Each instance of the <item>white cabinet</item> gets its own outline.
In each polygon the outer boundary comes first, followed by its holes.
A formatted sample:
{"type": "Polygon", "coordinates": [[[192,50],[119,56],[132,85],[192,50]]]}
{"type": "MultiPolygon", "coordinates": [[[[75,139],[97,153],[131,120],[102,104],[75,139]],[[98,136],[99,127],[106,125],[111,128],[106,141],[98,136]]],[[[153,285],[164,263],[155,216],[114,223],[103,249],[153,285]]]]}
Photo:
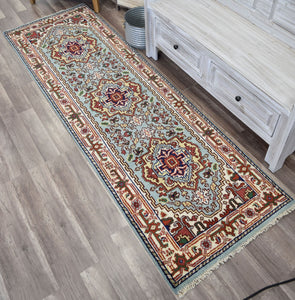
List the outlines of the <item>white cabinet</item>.
{"type": "MultiPolygon", "coordinates": [[[[178,0],[145,0],[146,28],[146,55],[158,60],[158,50],[162,51],[234,114],[270,145],[265,159],[269,164],[270,170],[274,172],[280,168],[287,156],[291,154],[295,149],[295,50],[260,27],[255,25],[242,15],[214,0],[186,0],[186,5],[181,5],[178,0]]],[[[277,23],[286,28],[291,32],[295,29],[295,10],[290,10],[285,8],[294,8],[290,3],[278,0],[277,5],[278,11],[271,8],[277,23]],[[280,10],[279,5],[284,5],[280,10]]],[[[269,9],[264,0],[254,1],[243,0],[239,4],[250,8],[254,5],[261,4],[260,9],[269,9]]],[[[231,0],[233,4],[233,8],[237,9],[235,1],[231,0]]]]}

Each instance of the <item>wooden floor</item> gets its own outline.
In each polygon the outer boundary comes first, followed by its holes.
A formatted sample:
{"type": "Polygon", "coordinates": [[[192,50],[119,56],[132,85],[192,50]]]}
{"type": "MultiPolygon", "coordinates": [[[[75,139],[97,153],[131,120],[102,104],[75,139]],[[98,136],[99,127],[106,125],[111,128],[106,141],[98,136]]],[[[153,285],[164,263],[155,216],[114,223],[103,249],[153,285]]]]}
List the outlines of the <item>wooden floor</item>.
{"type": "MultiPolygon", "coordinates": [[[[9,44],[1,33],[0,38],[0,299],[43,300],[77,299],[82,300],[124,299],[129,300],[164,299],[171,300],[176,298],[113,201],[108,195],[84,157],[9,44]]],[[[295,212],[293,212],[255,240],[186,295],[184,300],[213,299],[241,299],[266,285],[295,276],[295,212]]],[[[263,160],[267,147],[264,142],[237,120],[163,55],[154,65],[203,111],[255,161],[262,167],[267,167],[263,160]]],[[[77,5],[81,1],[73,0],[36,0],[36,5],[32,6],[29,0],[0,0],[0,30],[4,31],[60,10],[77,5]]],[[[290,192],[295,193],[295,153],[287,159],[283,168],[272,177],[276,180],[283,183],[290,192]]],[[[123,22],[124,10],[117,11],[111,0],[101,0],[101,13],[120,33],[124,33],[123,22]]],[[[265,292],[254,299],[295,299],[295,282],[265,292]]],[[[91,7],[91,0],[87,4],[91,7]]]]}

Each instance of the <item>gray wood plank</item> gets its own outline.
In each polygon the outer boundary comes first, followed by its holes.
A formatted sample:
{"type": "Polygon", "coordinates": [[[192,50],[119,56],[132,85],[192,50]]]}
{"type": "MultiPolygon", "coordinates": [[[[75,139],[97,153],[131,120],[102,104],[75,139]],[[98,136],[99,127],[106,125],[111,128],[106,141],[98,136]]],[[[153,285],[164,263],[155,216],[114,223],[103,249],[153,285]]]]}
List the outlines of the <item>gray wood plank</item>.
{"type": "Polygon", "coordinates": [[[60,155],[60,151],[59,151],[46,130],[43,125],[35,111],[33,109],[29,109],[19,114],[22,120],[33,141],[40,153],[44,161],[52,160],[60,155]]]}
{"type": "Polygon", "coordinates": [[[1,231],[0,256],[0,268],[4,284],[11,299],[39,299],[56,289],[58,285],[48,264],[45,258],[43,250],[40,245],[30,222],[25,215],[17,194],[10,182],[4,185],[0,185],[0,209],[1,213],[0,222],[1,231]]]}
{"type": "Polygon", "coordinates": [[[90,295],[92,300],[101,299],[106,299],[119,300],[120,298],[113,286],[107,275],[102,268],[99,263],[96,264],[90,267],[81,273],[81,277],[90,295]]]}
{"type": "Polygon", "coordinates": [[[30,134],[26,129],[20,117],[16,112],[12,111],[10,114],[3,117],[3,121],[9,134],[21,157],[27,169],[29,169],[37,166],[44,161],[39,151],[34,143],[30,134]]]}
{"type": "Polygon", "coordinates": [[[25,165],[21,156],[11,138],[4,123],[0,117],[0,182],[3,183],[7,182],[23,173],[26,169],[25,165]]]}
{"type": "Polygon", "coordinates": [[[27,87],[25,93],[29,93],[30,97],[30,103],[35,112],[36,113],[51,139],[60,153],[65,153],[63,152],[69,151],[75,147],[75,143],[72,138],[63,125],[61,121],[52,107],[47,100],[42,92],[39,88],[36,82],[30,82],[27,87]]]}
{"type": "Polygon", "coordinates": [[[24,208],[25,213],[30,222],[35,229],[39,241],[45,253],[46,258],[57,280],[61,284],[65,284],[72,282],[72,278],[78,277],[81,271],[95,262],[94,255],[89,245],[85,243],[78,230],[73,223],[64,205],[56,187],[51,179],[46,176],[46,167],[38,166],[40,167],[30,171],[31,173],[27,173],[13,180],[13,184],[17,194],[24,208]]]}
{"type": "Polygon", "coordinates": [[[169,286],[163,277],[157,269],[154,264],[151,258],[140,243],[138,239],[129,227],[125,227],[110,236],[116,245],[120,252],[122,256],[128,265],[137,281],[146,295],[147,299],[169,300],[176,299],[176,297],[171,290],[169,286]]]}

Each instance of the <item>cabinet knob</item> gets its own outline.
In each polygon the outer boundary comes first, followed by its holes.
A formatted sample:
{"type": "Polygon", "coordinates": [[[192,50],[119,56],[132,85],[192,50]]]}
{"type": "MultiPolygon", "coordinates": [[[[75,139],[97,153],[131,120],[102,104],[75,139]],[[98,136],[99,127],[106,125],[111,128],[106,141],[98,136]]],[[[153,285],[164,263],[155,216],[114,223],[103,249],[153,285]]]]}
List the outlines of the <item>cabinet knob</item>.
{"type": "Polygon", "coordinates": [[[237,96],[236,95],[235,100],[239,102],[240,100],[241,102],[241,96],[237,96]]]}
{"type": "Polygon", "coordinates": [[[175,50],[178,49],[178,45],[176,43],[173,47],[175,50]]]}

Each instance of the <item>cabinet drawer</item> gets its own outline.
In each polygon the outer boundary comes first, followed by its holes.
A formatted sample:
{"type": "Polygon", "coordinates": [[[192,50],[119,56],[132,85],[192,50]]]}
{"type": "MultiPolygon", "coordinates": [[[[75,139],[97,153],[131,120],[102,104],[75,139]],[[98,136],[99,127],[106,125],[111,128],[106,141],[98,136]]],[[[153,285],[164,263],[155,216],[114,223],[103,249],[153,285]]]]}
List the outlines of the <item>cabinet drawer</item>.
{"type": "Polygon", "coordinates": [[[271,102],[266,98],[257,94],[257,90],[251,84],[246,82],[242,79],[238,81],[221,68],[212,61],[211,60],[209,67],[209,85],[211,86],[212,92],[229,110],[239,118],[248,126],[256,132],[261,134],[259,135],[264,138],[266,133],[267,136],[272,136],[280,115],[271,104],[271,102]]]}
{"type": "Polygon", "coordinates": [[[156,46],[185,71],[194,78],[197,77],[201,78],[203,74],[202,65],[202,56],[201,47],[191,42],[184,37],[185,34],[175,27],[165,24],[158,19],[156,21],[156,46]]]}

